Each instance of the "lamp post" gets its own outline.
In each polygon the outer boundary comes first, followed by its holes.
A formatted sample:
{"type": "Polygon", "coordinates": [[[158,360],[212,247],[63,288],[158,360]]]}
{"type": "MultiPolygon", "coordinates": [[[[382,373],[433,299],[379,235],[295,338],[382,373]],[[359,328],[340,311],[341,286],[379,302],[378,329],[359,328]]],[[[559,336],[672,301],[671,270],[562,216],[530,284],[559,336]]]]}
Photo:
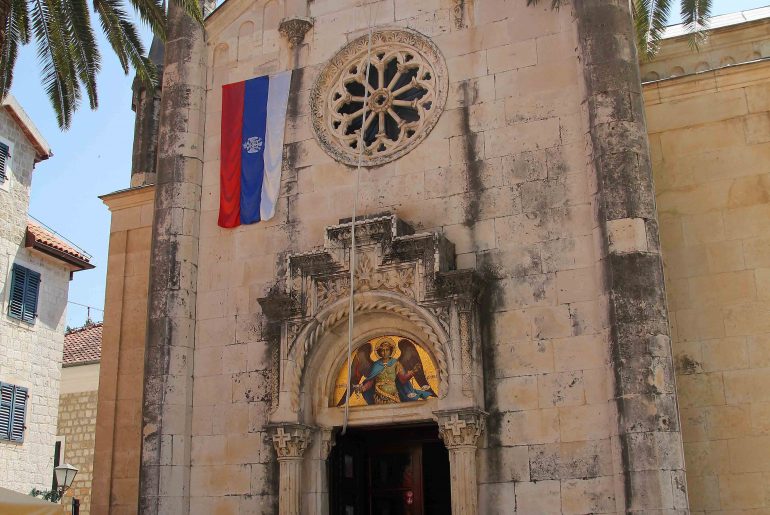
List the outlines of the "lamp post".
{"type": "MultiPolygon", "coordinates": [[[[59,498],[61,499],[65,491],[70,488],[77,473],[78,469],[71,465],[65,463],[54,468],[54,471],[59,491],[59,498]]],[[[79,500],[73,497],[72,502],[72,515],[79,515],[79,500]]]]}

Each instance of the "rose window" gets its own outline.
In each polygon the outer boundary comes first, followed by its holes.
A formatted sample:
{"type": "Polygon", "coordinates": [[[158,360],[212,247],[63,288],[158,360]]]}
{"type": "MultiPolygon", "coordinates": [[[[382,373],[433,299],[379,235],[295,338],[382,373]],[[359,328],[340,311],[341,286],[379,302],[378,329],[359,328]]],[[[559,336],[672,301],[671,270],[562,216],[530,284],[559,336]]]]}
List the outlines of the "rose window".
{"type": "Polygon", "coordinates": [[[347,45],[329,64],[317,81],[312,97],[313,123],[317,138],[325,150],[341,161],[353,165],[358,163],[362,129],[363,133],[363,164],[367,166],[379,165],[402,156],[423,139],[436,123],[444,105],[446,96],[446,76],[443,60],[433,44],[413,31],[390,30],[373,33],[371,56],[368,52],[368,36],[364,36],[347,45]],[[369,76],[367,81],[367,63],[369,63],[369,76]]]}

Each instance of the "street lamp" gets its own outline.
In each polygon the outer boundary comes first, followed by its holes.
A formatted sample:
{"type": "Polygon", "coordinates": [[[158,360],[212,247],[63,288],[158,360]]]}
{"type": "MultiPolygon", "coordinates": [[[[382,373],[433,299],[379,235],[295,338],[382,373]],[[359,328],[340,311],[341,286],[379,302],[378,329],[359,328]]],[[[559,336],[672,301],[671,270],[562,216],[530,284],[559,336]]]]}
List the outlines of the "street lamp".
{"type": "MultiPolygon", "coordinates": [[[[78,469],[71,465],[65,463],[54,468],[55,476],[59,491],[59,498],[61,499],[65,491],[70,488],[77,473],[78,469]]],[[[79,501],[73,497],[72,501],[73,515],[79,515],[79,501]]]]}

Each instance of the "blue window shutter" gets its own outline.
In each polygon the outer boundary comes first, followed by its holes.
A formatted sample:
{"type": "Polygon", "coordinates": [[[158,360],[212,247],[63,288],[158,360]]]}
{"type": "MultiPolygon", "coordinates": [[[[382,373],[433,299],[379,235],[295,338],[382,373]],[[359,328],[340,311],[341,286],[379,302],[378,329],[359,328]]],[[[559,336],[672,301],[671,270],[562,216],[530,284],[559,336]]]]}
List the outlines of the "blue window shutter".
{"type": "Polygon", "coordinates": [[[38,301],[41,277],[39,273],[31,270],[19,265],[14,264],[12,270],[10,299],[8,314],[13,317],[28,323],[33,324],[37,315],[38,301]]]}
{"type": "Polygon", "coordinates": [[[22,387],[16,386],[14,396],[13,408],[10,432],[12,441],[23,442],[24,436],[26,411],[27,407],[28,389],[22,387]]]}
{"type": "Polygon", "coordinates": [[[30,270],[26,270],[26,281],[23,300],[24,306],[22,320],[29,323],[34,323],[37,313],[38,300],[40,280],[40,274],[30,270]]]}
{"type": "Polygon", "coordinates": [[[14,386],[7,383],[0,383],[0,439],[10,440],[10,429],[13,407],[13,400],[14,386]]]}
{"type": "Polygon", "coordinates": [[[4,182],[7,178],[7,165],[10,161],[9,146],[1,142],[0,143],[0,183],[4,182]]]}
{"type": "Polygon", "coordinates": [[[23,315],[24,299],[24,290],[26,281],[27,269],[13,264],[11,282],[11,287],[9,307],[9,315],[13,317],[21,319],[23,315]]]}

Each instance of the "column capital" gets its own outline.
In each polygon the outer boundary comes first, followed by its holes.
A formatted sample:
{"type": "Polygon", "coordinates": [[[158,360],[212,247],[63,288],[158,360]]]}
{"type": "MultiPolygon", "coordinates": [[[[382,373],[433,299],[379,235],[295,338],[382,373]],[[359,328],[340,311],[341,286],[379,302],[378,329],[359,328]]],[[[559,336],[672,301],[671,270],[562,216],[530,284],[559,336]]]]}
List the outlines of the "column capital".
{"type": "Polygon", "coordinates": [[[325,460],[329,457],[330,453],[336,442],[336,433],[334,428],[324,427],[320,427],[320,455],[321,459],[325,460]]]}
{"type": "Polygon", "coordinates": [[[269,427],[269,434],[277,454],[278,460],[289,459],[300,459],[311,442],[311,436],[314,429],[309,426],[298,424],[288,423],[286,424],[276,424],[269,427]]]}
{"type": "Polygon", "coordinates": [[[313,22],[312,18],[302,17],[291,17],[282,19],[279,25],[279,33],[287,39],[290,48],[294,48],[302,44],[306,34],[313,26],[313,22]]]}
{"type": "Polygon", "coordinates": [[[447,448],[450,449],[464,447],[476,447],[479,439],[485,428],[487,413],[477,408],[462,408],[464,409],[445,410],[434,412],[438,419],[439,433],[447,448]]]}

